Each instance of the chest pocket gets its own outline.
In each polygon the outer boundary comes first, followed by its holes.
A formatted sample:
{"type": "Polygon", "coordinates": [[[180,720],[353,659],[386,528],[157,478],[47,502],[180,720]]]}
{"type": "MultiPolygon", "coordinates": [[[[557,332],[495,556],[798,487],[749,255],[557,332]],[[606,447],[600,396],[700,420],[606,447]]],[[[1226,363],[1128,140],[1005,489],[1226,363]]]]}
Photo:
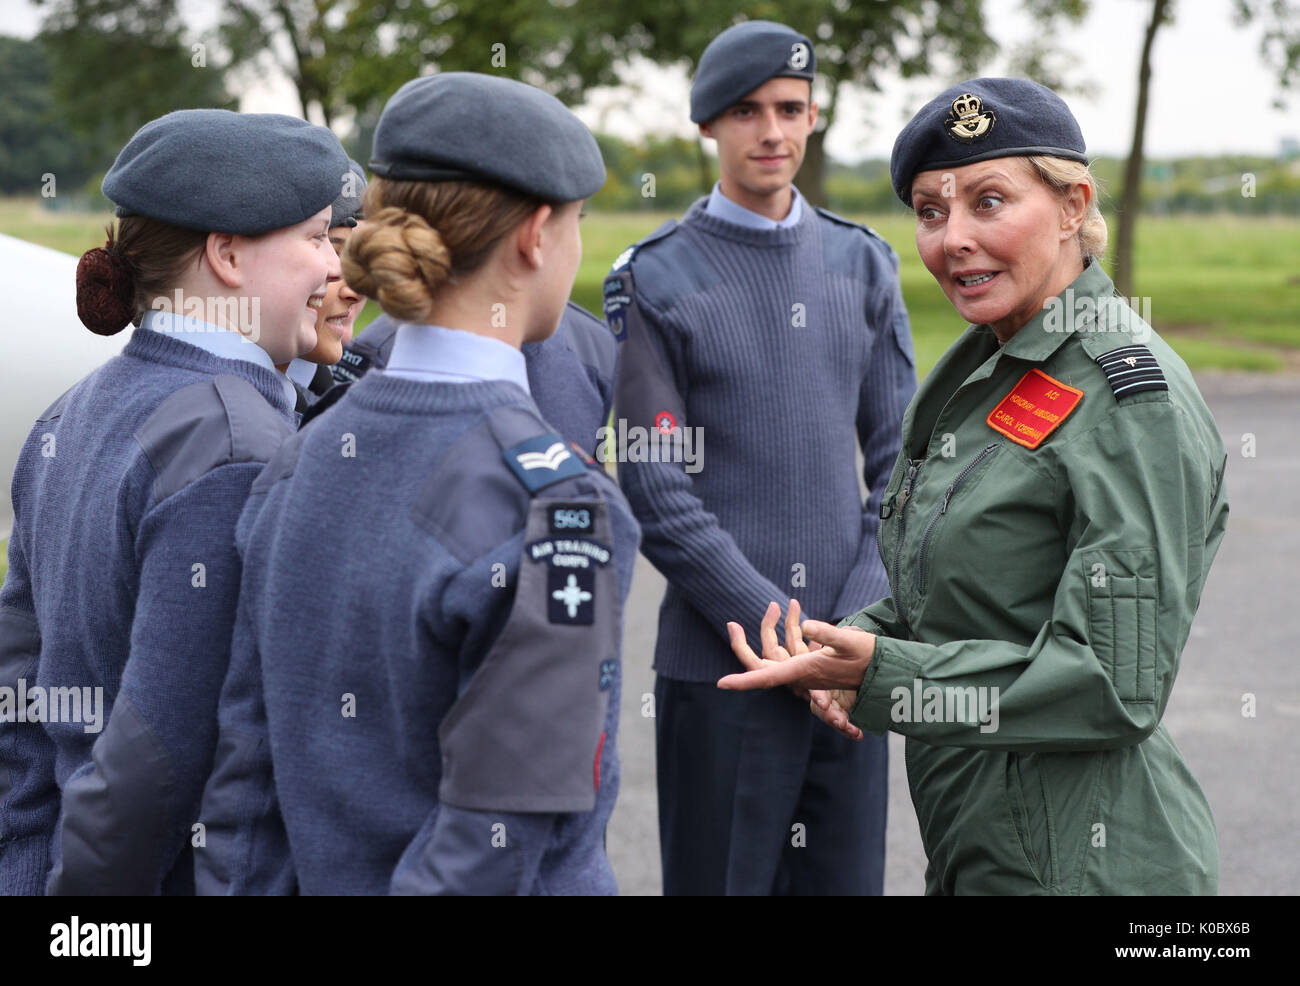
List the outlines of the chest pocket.
{"type": "Polygon", "coordinates": [[[958,496],[962,488],[973,484],[988,468],[991,460],[998,452],[1001,446],[995,442],[985,446],[972,461],[965,466],[945,489],[943,495],[926,520],[918,547],[913,587],[918,596],[923,596],[927,589],[929,574],[927,560],[933,541],[954,497],[958,496]]]}

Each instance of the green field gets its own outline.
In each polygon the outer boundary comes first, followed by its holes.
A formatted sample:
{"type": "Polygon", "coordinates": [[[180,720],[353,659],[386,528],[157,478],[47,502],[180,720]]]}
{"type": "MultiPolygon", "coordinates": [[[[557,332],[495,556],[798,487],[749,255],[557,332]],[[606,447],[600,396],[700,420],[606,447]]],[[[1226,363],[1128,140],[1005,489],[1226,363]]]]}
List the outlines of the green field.
{"type": "MultiPolygon", "coordinates": [[[[1225,217],[1144,218],[1138,229],[1137,293],[1148,298],[1153,325],[1195,369],[1300,370],[1300,225],[1293,220],[1225,217]]],[[[918,259],[913,241],[913,223],[907,216],[859,217],[888,240],[900,254],[902,285],[914,333],[919,371],[924,375],[964,326],[918,259]]],[[[574,300],[599,313],[601,281],[614,257],[669,217],[663,213],[595,213],[583,219],[584,258],[574,290],[574,300]]],[[[102,230],[110,215],[48,211],[33,199],[0,200],[0,232],[76,254],[102,243],[102,230]]],[[[360,328],[379,312],[372,303],[361,313],[360,328]]]]}

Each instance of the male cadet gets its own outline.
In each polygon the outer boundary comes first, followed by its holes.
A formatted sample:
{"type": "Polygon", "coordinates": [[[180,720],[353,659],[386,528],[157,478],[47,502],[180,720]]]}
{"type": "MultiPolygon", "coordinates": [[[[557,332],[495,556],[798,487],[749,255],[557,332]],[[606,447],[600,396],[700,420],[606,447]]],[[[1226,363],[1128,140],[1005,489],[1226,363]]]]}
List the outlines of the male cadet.
{"type": "MultiPolygon", "coordinates": [[[[546,421],[556,427],[564,438],[577,444],[589,454],[595,454],[599,430],[606,424],[612,407],[618,348],[603,322],[571,300],[564,309],[557,331],[545,340],[522,345],[531,395],[546,421]]],[[[344,348],[342,358],[331,368],[338,383],[352,383],[371,369],[383,369],[388,363],[399,323],[382,312],[344,348]]]]}
{"type": "Polygon", "coordinates": [[[623,350],[616,389],[619,427],[638,440],[620,451],[619,478],[643,528],[643,552],[667,578],[655,656],[656,735],[661,849],[665,894],[881,894],[887,793],[887,749],[883,736],[852,742],[815,719],[791,692],[721,692],[714,682],[737,669],[724,624],[757,627],[772,600],[785,612],[792,595],[811,618],[837,620],[889,594],[876,543],[879,502],[899,449],[900,420],[916,385],[909,326],[899,288],[896,253],[873,232],[806,203],[792,184],[818,113],[810,92],[816,64],[810,39],[782,25],[757,20],[729,28],[705,48],[691,92],[691,120],[717,142],[721,179],[710,195],[621,255],[604,284],[606,317],[623,350]],[[864,507],[854,463],[854,435],[861,444],[870,496],[864,507]]]}

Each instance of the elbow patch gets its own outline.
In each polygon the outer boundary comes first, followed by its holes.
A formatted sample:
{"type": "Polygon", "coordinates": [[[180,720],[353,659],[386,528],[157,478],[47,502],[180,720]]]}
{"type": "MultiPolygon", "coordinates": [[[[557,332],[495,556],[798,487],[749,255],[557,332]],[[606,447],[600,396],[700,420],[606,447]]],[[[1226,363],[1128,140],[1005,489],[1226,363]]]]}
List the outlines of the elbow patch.
{"type": "Polygon", "coordinates": [[[1108,672],[1120,701],[1128,703],[1155,701],[1158,642],[1158,586],[1156,553],[1154,549],[1090,551],[1082,555],[1091,647],[1108,672]]]}
{"type": "Polygon", "coordinates": [[[128,698],[120,692],[115,699],[107,727],[92,748],[93,769],[71,780],[64,790],[64,813],[60,824],[61,862],[49,880],[49,895],[93,895],[97,894],[154,895],[162,875],[158,866],[172,841],[166,828],[176,784],[170,757],[128,698]]]}
{"type": "Polygon", "coordinates": [[[599,499],[538,498],[530,506],[514,601],[507,622],[464,691],[445,718],[439,730],[443,772],[438,799],[450,805],[480,811],[545,812],[587,812],[595,806],[599,760],[608,705],[617,678],[621,603],[606,502],[599,499]]]}

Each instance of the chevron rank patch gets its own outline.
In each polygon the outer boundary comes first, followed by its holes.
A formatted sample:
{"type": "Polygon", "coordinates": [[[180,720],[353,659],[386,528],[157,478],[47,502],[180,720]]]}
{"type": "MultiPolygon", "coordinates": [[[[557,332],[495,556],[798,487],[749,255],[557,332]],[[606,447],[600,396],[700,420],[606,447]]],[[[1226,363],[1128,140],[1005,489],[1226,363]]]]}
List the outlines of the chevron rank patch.
{"type": "Polygon", "coordinates": [[[1147,391],[1168,390],[1168,384],[1160,367],[1148,347],[1141,345],[1131,345],[1111,351],[1095,358],[1108,378],[1116,399],[1147,391]]]}
{"type": "Polygon", "coordinates": [[[556,433],[546,433],[526,440],[503,451],[504,460],[520,481],[532,494],[566,478],[585,474],[588,468],[572,451],[566,441],[556,433]]]}

